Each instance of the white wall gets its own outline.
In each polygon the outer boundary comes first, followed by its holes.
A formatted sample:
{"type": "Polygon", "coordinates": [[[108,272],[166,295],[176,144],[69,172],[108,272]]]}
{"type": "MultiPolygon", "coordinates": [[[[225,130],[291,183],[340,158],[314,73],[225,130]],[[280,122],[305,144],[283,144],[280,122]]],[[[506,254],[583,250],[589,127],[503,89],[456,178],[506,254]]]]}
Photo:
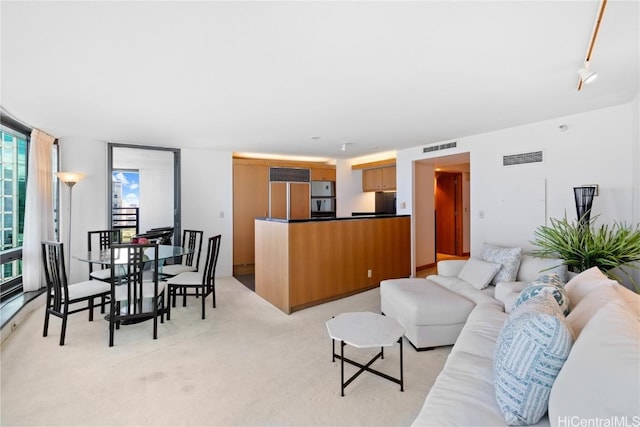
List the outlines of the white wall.
{"type": "Polygon", "coordinates": [[[375,192],[363,192],[362,187],[362,169],[352,170],[351,163],[349,160],[336,160],[336,197],[337,209],[336,216],[343,217],[351,216],[352,212],[371,212],[375,211],[375,192]]]}
{"type": "MultiPolygon", "coordinates": [[[[406,209],[398,208],[399,214],[415,214],[414,191],[413,161],[443,155],[469,152],[471,160],[471,255],[477,254],[484,241],[499,244],[518,244],[528,249],[534,248],[529,242],[540,223],[532,219],[523,208],[519,222],[520,234],[518,242],[512,241],[512,236],[504,232],[502,209],[505,194],[513,196],[513,183],[519,181],[538,192],[540,182],[544,187],[544,219],[564,217],[565,211],[570,220],[576,216],[572,187],[584,184],[599,184],[600,195],[594,200],[593,215],[600,215],[597,223],[609,223],[615,220],[630,222],[634,220],[633,201],[640,185],[633,171],[638,165],[637,99],[632,103],[478,135],[459,138],[457,148],[445,152],[423,153],[422,146],[399,151],[397,156],[398,206],[406,201],[406,209]],[[504,167],[500,164],[503,155],[520,153],[544,150],[544,163],[538,164],[504,167]],[[567,132],[561,132],[558,127],[565,123],[568,127],[567,132]],[[486,214],[484,219],[478,218],[481,210],[486,214]]],[[[522,193],[522,201],[528,196],[522,193]]]]}
{"type": "MultiPolygon", "coordinates": [[[[633,101],[631,105],[631,118],[632,148],[632,154],[630,157],[632,173],[632,178],[635,188],[635,192],[633,200],[633,213],[634,211],[633,222],[636,224],[640,224],[640,94],[638,94],[633,101]]],[[[638,269],[633,271],[633,276],[636,283],[640,286],[640,265],[638,269]]]]}
{"type": "MultiPolygon", "coordinates": [[[[222,233],[222,243],[217,268],[217,276],[231,276],[232,269],[232,152],[182,149],[181,153],[182,163],[182,220],[183,228],[203,229],[206,236],[222,233]]],[[[71,255],[86,252],[86,235],[89,230],[106,228],[108,211],[107,196],[111,181],[107,176],[107,144],[102,141],[92,141],[60,138],[61,170],[83,172],[87,174],[86,178],[75,186],[73,190],[72,234],[71,255]]],[[[74,281],[85,280],[88,274],[87,264],[71,258],[70,279],[74,281]]],[[[61,236],[66,236],[68,192],[61,188],[61,236]]]]}

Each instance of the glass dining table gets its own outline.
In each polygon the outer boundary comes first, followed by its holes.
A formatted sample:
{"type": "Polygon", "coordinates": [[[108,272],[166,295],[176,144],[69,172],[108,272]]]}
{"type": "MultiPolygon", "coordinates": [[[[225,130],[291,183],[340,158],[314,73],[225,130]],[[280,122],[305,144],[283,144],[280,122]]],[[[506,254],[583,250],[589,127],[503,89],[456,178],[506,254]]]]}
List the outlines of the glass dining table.
{"type": "MultiPolygon", "coordinates": [[[[155,248],[151,247],[147,248],[144,252],[149,261],[153,261],[157,258],[159,262],[159,269],[158,273],[161,280],[162,276],[162,266],[166,260],[179,257],[190,254],[192,251],[188,248],[180,246],[162,245],[158,245],[157,254],[155,248]]],[[[81,255],[74,255],[73,258],[83,262],[99,264],[108,269],[112,262],[111,253],[111,248],[88,251],[81,255]]],[[[114,251],[114,264],[126,264],[128,257],[128,250],[116,248],[114,251]]],[[[122,324],[135,323],[139,323],[136,321],[129,321],[122,324]]],[[[108,319],[108,315],[105,317],[108,319]]]]}

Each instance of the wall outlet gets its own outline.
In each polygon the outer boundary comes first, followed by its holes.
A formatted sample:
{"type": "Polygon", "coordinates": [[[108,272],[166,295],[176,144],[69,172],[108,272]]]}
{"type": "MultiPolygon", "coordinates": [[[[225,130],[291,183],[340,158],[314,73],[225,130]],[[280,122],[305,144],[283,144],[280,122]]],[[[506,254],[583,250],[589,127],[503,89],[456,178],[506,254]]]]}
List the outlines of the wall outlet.
{"type": "Polygon", "coordinates": [[[222,220],[224,217],[224,211],[220,211],[219,216],[222,220]]]}
{"type": "Polygon", "coordinates": [[[372,277],[372,270],[370,269],[369,268],[367,274],[369,279],[370,278],[372,277]]]}
{"type": "Polygon", "coordinates": [[[400,204],[400,208],[402,209],[406,209],[406,202],[401,202],[400,204]]]}
{"type": "Polygon", "coordinates": [[[484,219],[485,218],[485,214],[484,210],[480,210],[479,213],[479,217],[480,219],[484,219]]]}

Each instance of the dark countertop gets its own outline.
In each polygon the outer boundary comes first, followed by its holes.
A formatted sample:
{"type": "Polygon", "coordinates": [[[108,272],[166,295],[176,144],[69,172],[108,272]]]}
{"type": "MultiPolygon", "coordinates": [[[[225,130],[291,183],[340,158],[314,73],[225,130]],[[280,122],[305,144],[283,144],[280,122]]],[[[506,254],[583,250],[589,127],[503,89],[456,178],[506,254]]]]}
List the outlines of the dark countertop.
{"type": "Polygon", "coordinates": [[[410,217],[410,215],[404,215],[390,214],[386,215],[376,214],[367,215],[344,217],[324,217],[305,219],[282,219],[276,218],[260,217],[256,218],[256,220],[285,223],[299,223],[308,222],[331,221],[342,221],[357,220],[380,219],[388,218],[405,217],[410,217]]]}

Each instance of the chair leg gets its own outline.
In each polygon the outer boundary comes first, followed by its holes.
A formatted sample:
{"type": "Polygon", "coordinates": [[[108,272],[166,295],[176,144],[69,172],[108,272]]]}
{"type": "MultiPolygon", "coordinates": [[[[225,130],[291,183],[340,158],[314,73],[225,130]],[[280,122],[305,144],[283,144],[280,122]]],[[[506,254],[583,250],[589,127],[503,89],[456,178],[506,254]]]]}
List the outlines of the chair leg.
{"type": "Polygon", "coordinates": [[[114,333],[115,319],[115,315],[117,303],[112,302],[110,305],[109,326],[109,347],[112,347],[114,344],[114,333]]]}
{"type": "Polygon", "coordinates": [[[66,332],[67,320],[67,314],[65,309],[65,313],[63,313],[61,330],[60,341],[59,345],[62,346],[64,346],[66,332]]]}
{"type": "Polygon", "coordinates": [[[171,312],[171,300],[172,292],[174,289],[170,284],[168,287],[168,298],[166,310],[167,315],[167,319],[168,321],[170,320],[171,312]]]}
{"type": "Polygon", "coordinates": [[[93,321],[93,308],[94,310],[93,298],[91,298],[88,300],[89,314],[89,321],[93,321]]]}
{"type": "Polygon", "coordinates": [[[212,294],[213,308],[216,308],[216,300],[215,287],[215,283],[216,282],[212,283],[211,292],[212,294]]]}
{"type": "Polygon", "coordinates": [[[43,337],[46,337],[48,334],[49,317],[50,315],[49,310],[50,309],[46,308],[45,313],[44,325],[43,332],[43,337]]]}
{"type": "Polygon", "coordinates": [[[183,307],[186,307],[186,303],[187,289],[186,287],[182,287],[183,301],[183,307]]]}
{"type": "MultiPolygon", "coordinates": [[[[202,318],[204,321],[205,317],[205,296],[204,287],[203,289],[201,301],[202,314],[202,318]]],[[[199,288],[196,288],[196,294],[200,293],[199,292],[199,288]]]]}

